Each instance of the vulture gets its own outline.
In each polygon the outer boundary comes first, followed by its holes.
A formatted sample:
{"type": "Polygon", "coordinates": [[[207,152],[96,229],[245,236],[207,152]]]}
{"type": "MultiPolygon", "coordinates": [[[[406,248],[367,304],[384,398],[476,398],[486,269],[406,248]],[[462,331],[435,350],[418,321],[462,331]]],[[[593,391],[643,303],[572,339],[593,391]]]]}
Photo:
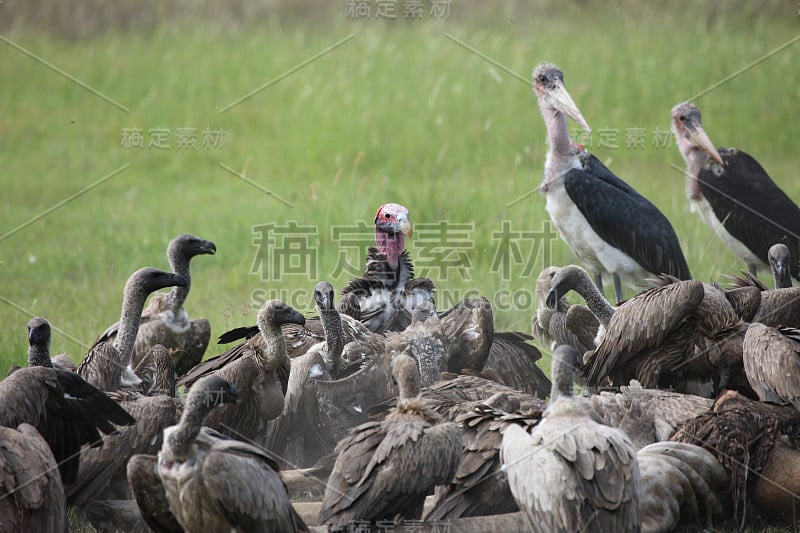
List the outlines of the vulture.
{"type": "Polygon", "coordinates": [[[67,507],[58,465],[48,444],[39,432],[30,424],[22,423],[15,427],[0,426],[0,530],[11,532],[34,531],[67,533],[69,531],[67,519],[67,507]]]}
{"type": "Polygon", "coordinates": [[[131,365],[134,346],[145,301],[149,294],[159,289],[171,286],[187,286],[187,280],[181,275],[163,271],[153,268],[145,267],[134,272],[127,281],[124,289],[122,308],[117,337],[112,341],[98,342],[91,347],[87,355],[78,367],[77,373],[87,381],[102,390],[107,391],[116,390],[124,386],[138,385],[141,381],[134,373],[131,365]]]}
{"type": "Polygon", "coordinates": [[[596,334],[589,349],[593,349],[595,343],[600,341],[616,309],[610,305],[590,279],[589,274],[581,267],[574,265],[568,265],[557,270],[552,277],[550,284],[550,288],[545,297],[545,302],[548,308],[553,309],[557,308],[562,298],[571,291],[577,292],[584,300],[588,309],[595,317],[599,325],[595,330],[595,321],[586,320],[582,328],[577,328],[572,333],[584,339],[583,343],[588,341],[588,337],[596,330],[596,334]]]}
{"type": "Polygon", "coordinates": [[[374,220],[375,246],[369,249],[364,276],[350,281],[342,291],[342,297],[338,305],[339,311],[361,321],[372,331],[380,333],[404,330],[411,322],[411,313],[416,305],[424,301],[433,301],[434,283],[428,278],[414,278],[413,264],[405,248],[405,238],[411,236],[412,228],[407,207],[394,203],[386,203],[379,208],[374,220]]]}
{"type": "Polygon", "coordinates": [[[510,488],[515,500],[535,530],[572,532],[589,529],[593,531],[639,531],[640,524],[639,493],[639,472],[635,448],[623,431],[605,425],[585,411],[572,396],[573,371],[580,361],[578,351],[568,346],[558,346],[553,354],[552,377],[553,386],[549,403],[541,421],[529,434],[519,425],[511,424],[504,430],[501,452],[510,488]]]}
{"type": "Polygon", "coordinates": [[[790,327],[800,327],[800,287],[787,286],[778,288],[779,282],[778,274],[775,277],[776,289],[769,289],[757,278],[749,272],[743,272],[741,276],[728,276],[732,281],[733,288],[727,290],[726,295],[743,291],[756,289],[761,292],[758,298],[751,297],[746,305],[749,316],[749,320],[743,316],[743,320],[751,322],[758,322],[771,327],[785,326],[790,327]]]}
{"type": "MultiPolygon", "coordinates": [[[[155,293],[142,313],[138,333],[133,347],[132,362],[134,366],[143,358],[149,349],[156,345],[163,345],[170,351],[177,375],[181,375],[200,362],[209,342],[211,329],[208,320],[203,318],[190,319],[184,307],[191,285],[190,261],[193,257],[203,254],[216,254],[216,247],[214,243],[189,234],[182,234],[171,240],[167,249],[167,257],[173,272],[183,277],[186,281],[185,285],[175,285],[169,293],[155,293]]],[[[95,345],[104,342],[114,342],[119,332],[121,322],[117,322],[108,328],[95,340],[95,345]]]]}
{"type": "Polygon", "coordinates": [[[341,317],[335,307],[333,286],[326,280],[315,285],[314,294],[315,305],[325,332],[325,341],[311,347],[306,354],[292,359],[283,410],[281,414],[268,422],[266,448],[289,461],[292,466],[307,464],[332,451],[335,444],[327,430],[320,433],[319,429],[328,427],[319,422],[319,401],[314,384],[317,379],[325,381],[336,380],[343,369],[342,354],[344,347],[344,335],[341,317]]]}
{"type": "Polygon", "coordinates": [[[599,321],[586,306],[578,305],[571,305],[564,295],[557,292],[552,308],[547,305],[546,300],[549,293],[552,288],[552,281],[555,275],[560,269],[554,266],[549,266],[542,270],[537,278],[536,286],[537,310],[531,322],[532,335],[541,343],[548,346],[552,349],[559,345],[565,344],[575,347],[581,354],[594,348],[594,342],[599,326],[599,321]]]}
{"type": "Polygon", "coordinates": [[[730,483],[728,473],[715,456],[703,448],[692,444],[673,442],[657,442],[638,450],[637,456],[640,472],[640,502],[641,532],[646,533],[668,533],[676,530],[681,526],[698,528],[705,524],[706,518],[715,518],[714,524],[718,524],[727,503],[723,497],[730,483]]]}
{"type": "Polygon", "coordinates": [[[543,179],[539,188],[546,198],[546,208],[561,237],[585,266],[594,273],[598,289],[602,290],[602,274],[612,275],[617,303],[622,301],[622,283],[638,287],[644,279],[667,273],[682,279],[692,279],[675,231],[668,220],[657,207],[615,175],[596,158],[578,145],[573,144],[567,126],[567,117],[573,118],[585,131],[590,131],[589,126],[565,88],[563,73],[554,64],[544,63],[534,67],[533,86],[547,131],[548,148],[543,179]]]}
{"type": "Polygon", "coordinates": [[[419,397],[420,381],[417,363],[410,355],[399,354],[392,360],[392,374],[397,383],[399,394],[397,406],[383,421],[368,422],[353,429],[336,446],[337,458],[327,484],[319,519],[320,523],[329,524],[332,530],[342,530],[356,522],[390,520],[398,518],[417,520],[421,518],[426,494],[435,486],[449,482],[455,474],[462,448],[461,431],[453,422],[445,422],[419,397]]]}
{"type": "Polygon", "coordinates": [[[768,262],[772,273],[775,286],[776,289],[789,288],[793,286],[791,275],[791,254],[788,246],[782,243],[776,243],[769,248],[768,253],[768,262]]]}
{"type": "MultiPolygon", "coordinates": [[[[770,177],[760,164],[748,154],[734,148],[715,148],[702,126],[700,110],[692,103],[684,102],[672,107],[672,129],[677,141],[678,148],[687,164],[685,190],[690,206],[726,245],[747,264],[750,272],[755,275],[757,266],[767,267],[770,247],[777,242],[785,244],[793,256],[800,257],[800,209],[770,177]]],[[[790,264],[790,274],[800,280],[800,263],[790,264]]]]}
{"type": "Polygon", "coordinates": [[[308,531],[291,504],[286,487],[271,456],[256,446],[224,437],[202,425],[207,415],[216,407],[236,403],[240,397],[239,390],[217,374],[199,378],[188,394],[184,411],[178,424],[165,429],[164,442],[156,460],[134,455],[128,467],[128,479],[143,516],[151,527],[157,530],[175,531],[175,522],[186,531],[261,531],[287,532],[308,531]]]}
{"type": "Polygon", "coordinates": [[[745,373],[748,381],[760,400],[780,404],[790,403],[800,411],[800,329],[785,327],[770,327],[760,323],[751,323],[748,328],[744,338],[743,349],[743,361],[745,373]]]}
{"type": "Polygon", "coordinates": [[[45,318],[35,317],[28,324],[29,351],[28,356],[29,367],[20,369],[0,382],[0,427],[16,429],[22,424],[28,424],[37,430],[48,444],[57,463],[61,479],[65,485],[75,482],[79,466],[81,445],[102,446],[101,432],[108,435],[118,432],[114,425],[131,425],[136,421],[123,409],[102,392],[82,379],[77,373],[52,367],[49,351],[51,331],[50,323],[45,318]]]}
{"type": "Polygon", "coordinates": [[[620,305],[609,322],[605,335],[594,350],[585,354],[583,370],[588,385],[596,386],[608,377],[615,386],[627,384],[631,379],[636,379],[646,388],[673,388],[679,392],[689,392],[710,397],[721,388],[734,385],[749,388],[742,375],[742,342],[747,326],[741,320],[720,289],[695,280],[683,281],[662,277],[663,285],[646,290],[620,305]]]}
{"type": "MultiPolygon", "coordinates": [[[[445,400],[440,398],[434,408],[463,428],[463,449],[458,471],[450,484],[437,488],[433,505],[425,519],[432,520],[447,520],[465,517],[514,512],[520,510],[512,496],[505,471],[500,460],[500,452],[503,431],[511,424],[520,425],[527,433],[540,422],[544,403],[526,403],[526,409],[514,409],[513,402],[519,403],[520,395],[497,393],[491,398],[483,402],[465,400],[457,404],[459,409],[444,409],[445,400]],[[511,405],[499,406],[491,405],[502,394],[512,401],[511,405]]],[[[637,450],[656,442],[668,439],[679,424],[707,411],[713,403],[711,399],[653,389],[644,389],[635,381],[614,393],[607,392],[574,399],[581,409],[608,426],[621,428],[628,436],[637,450]]]]}
{"type": "MultiPolygon", "coordinates": [[[[290,306],[279,300],[269,300],[262,305],[257,315],[257,320],[261,335],[252,338],[233,349],[243,352],[238,358],[219,368],[214,358],[203,362],[179,379],[178,386],[191,387],[198,378],[212,373],[224,379],[242,391],[242,399],[235,405],[224,405],[210,412],[206,420],[207,426],[238,439],[262,441],[266,436],[267,421],[280,415],[284,408],[284,401],[290,373],[290,363],[286,353],[285,341],[280,326],[285,323],[304,324],[304,316],[290,306]]],[[[224,353],[217,358],[226,358],[224,353]]]]}

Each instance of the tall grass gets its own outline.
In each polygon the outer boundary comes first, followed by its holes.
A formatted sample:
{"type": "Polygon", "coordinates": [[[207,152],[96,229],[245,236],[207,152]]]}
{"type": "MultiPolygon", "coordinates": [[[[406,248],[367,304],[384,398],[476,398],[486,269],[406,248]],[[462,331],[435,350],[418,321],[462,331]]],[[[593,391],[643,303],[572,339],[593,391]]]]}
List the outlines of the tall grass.
{"type": "MultiPolygon", "coordinates": [[[[209,318],[215,334],[254,320],[254,307],[265,293],[284,295],[304,311],[311,310],[311,287],[324,277],[340,289],[351,275],[332,276],[340,256],[331,228],[371,221],[379,204],[392,200],[408,206],[418,231],[408,246],[421,272],[436,279],[441,306],[478,291],[494,302],[497,328],[529,331],[535,276],[545,263],[566,264],[576,260],[560,239],[519,241],[525,262],[508,261],[508,276],[494,268],[504,221],[514,230],[537,234],[547,229],[543,199],[534,191],[541,178],[545,150],[544,127],[529,86],[456,43],[449,34],[527,79],[534,64],[547,59],[563,68],[568,88],[594,130],[592,151],[663,210],[675,226],[695,278],[709,280],[744,267],[685,206],[681,159],[670,135],[668,148],[652,145],[653,130],[668,130],[671,106],[697,93],[795,36],[799,28],[792,17],[750,17],[730,11],[697,15],[690,8],[625,15],[591,9],[546,10],[502,11],[489,26],[459,15],[455,3],[451,19],[384,22],[372,19],[347,20],[344,2],[330,19],[315,18],[312,24],[262,21],[244,27],[200,22],[149,27],[148,32],[99,32],[89,39],[68,40],[17,23],[5,36],[130,110],[123,111],[9,45],[0,43],[2,199],[0,235],[8,232],[126,164],[127,169],[0,241],[0,372],[25,360],[25,326],[31,313],[44,316],[79,343],[56,333],[52,349],[80,358],[98,333],[118,318],[124,281],[140,266],[168,267],[164,252],[171,237],[187,231],[216,242],[219,254],[195,259],[188,313],[209,318]],[[317,270],[251,272],[260,252],[271,260],[279,251],[254,245],[255,226],[271,224],[282,230],[291,222],[311,228],[310,248],[316,254],[317,270]],[[431,225],[445,220],[465,249],[455,257],[465,269],[436,268],[441,236],[431,225]],[[125,128],[141,128],[148,144],[150,128],[169,129],[169,149],[127,149],[121,145],[125,128]],[[223,113],[219,110],[349,35],[348,42],[223,113]],[[645,147],[625,148],[625,133],[633,127],[646,131],[645,147]],[[197,148],[177,148],[177,129],[195,128],[197,148]],[[203,130],[225,130],[222,148],[202,147],[203,130]],[[602,130],[617,131],[617,149],[599,145],[602,130]]],[[[800,198],[795,144],[800,130],[795,120],[800,91],[800,43],[768,59],[698,100],[709,136],[718,144],[741,147],[756,157],[791,197],[800,198]]]]}

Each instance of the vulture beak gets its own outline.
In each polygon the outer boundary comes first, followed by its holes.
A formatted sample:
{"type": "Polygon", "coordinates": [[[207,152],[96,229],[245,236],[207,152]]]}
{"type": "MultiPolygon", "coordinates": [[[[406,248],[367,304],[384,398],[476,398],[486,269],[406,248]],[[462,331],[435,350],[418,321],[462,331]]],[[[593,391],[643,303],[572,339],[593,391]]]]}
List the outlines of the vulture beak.
{"type": "Polygon", "coordinates": [[[552,287],[546,296],[545,304],[546,302],[547,307],[555,310],[558,298],[557,291],[552,287]]]}
{"type": "Polygon", "coordinates": [[[724,163],[721,157],[703,128],[699,123],[687,120],[685,123],[686,129],[686,137],[691,143],[704,151],[717,163],[724,167],[724,163]]]}
{"type": "Polygon", "coordinates": [[[403,217],[398,220],[398,228],[399,232],[406,236],[410,238],[412,236],[413,228],[411,222],[407,218],[403,217]]]}
{"type": "Polygon", "coordinates": [[[789,278],[788,269],[788,265],[782,261],[777,261],[774,265],[776,276],[776,278],[789,278]]]}
{"type": "Polygon", "coordinates": [[[564,86],[560,81],[556,81],[553,86],[546,89],[546,98],[554,108],[572,119],[588,133],[591,133],[591,129],[564,86]]]}

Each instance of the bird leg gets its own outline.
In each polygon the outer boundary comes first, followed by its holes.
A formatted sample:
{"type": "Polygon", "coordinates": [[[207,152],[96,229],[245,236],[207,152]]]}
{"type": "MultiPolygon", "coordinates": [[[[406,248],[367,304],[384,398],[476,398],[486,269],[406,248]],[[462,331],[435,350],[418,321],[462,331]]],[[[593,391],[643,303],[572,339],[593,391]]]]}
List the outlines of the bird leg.
{"type": "Polygon", "coordinates": [[[603,297],[605,297],[604,291],[603,289],[602,274],[599,270],[595,272],[594,277],[594,281],[596,286],[600,292],[603,297]]]}
{"type": "Polygon", "coordinates": [[[748,269],[751,274],[755,277],[757,276],[756,268],[756,264],[753,262],[748,262],[748,269]]]}
{"type": "Polygon", "coordinates": [[[619,275],[615,272],[613,275],[614,286],[616,302],[616,305],[618,305],[623,301],[623,297],[621,281],[619,275]]]}

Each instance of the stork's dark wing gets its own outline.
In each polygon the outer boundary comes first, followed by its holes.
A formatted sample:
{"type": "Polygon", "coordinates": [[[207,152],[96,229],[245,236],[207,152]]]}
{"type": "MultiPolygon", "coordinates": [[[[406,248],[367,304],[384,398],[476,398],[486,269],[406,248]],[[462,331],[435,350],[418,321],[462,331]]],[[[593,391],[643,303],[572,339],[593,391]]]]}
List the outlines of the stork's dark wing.
{"type": "Polygon", "coordinates": [[[719,152],[726,166],[718,176],[719,166],[715,163],[709,163],[699,172],[698,179],[702,193],[712,208],[716,217],[721,220],[729,233],[744,244],[763,262],[768,263],[768,250],[773,244],[782,243],[788,245],[792,258],[791,275],[800,280],[800,209],[778,186],[756,160],[746,153],[733,149],[719,148],[719,152]]]}
{"type": "Polygon", "coordinates": [[[584,170],[572,169],[565,175],[564,182],[567,193],[597,234],[604,240],[630,256],[649,272],[656,274],[670,274],[684,280],[691,279],[690,272],[674,230],[668,220],[657,207],[611,173],[599,160],[589,155],[584,164],[584,170]]]}

